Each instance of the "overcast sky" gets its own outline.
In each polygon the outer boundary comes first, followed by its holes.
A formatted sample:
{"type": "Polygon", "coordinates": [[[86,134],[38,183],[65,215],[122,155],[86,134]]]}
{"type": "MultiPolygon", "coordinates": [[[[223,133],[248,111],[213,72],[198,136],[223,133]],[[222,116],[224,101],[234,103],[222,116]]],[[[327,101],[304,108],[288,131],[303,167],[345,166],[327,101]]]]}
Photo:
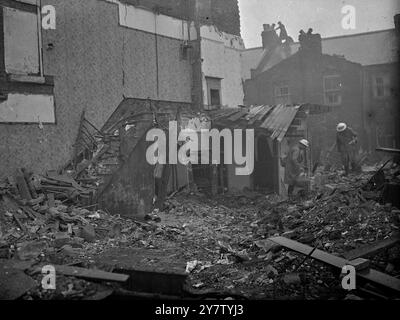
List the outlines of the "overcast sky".
{"type": "Polygon", "coordinates": [[[289,35],[297,42],[298,33],[301,28],[306,31],[309,27],[313,28],[315,33],[320,33],[322,37],[341,35],[386,29],[394,27],[393,17],[395,13],[400,13],[400,0],[239,0],[241,20],[241,32],[247,49],[249,48],[261,46],[261,38],[262,24],[267,23],[271,24],[280,21],[286,26],[289,35]],[[344,16],[341,12],[342,7],[346,5],[351,5],[355,7],[356,11],[356,29],[352,30],[346,30],[342,28],[342,19],[344,16]]]}

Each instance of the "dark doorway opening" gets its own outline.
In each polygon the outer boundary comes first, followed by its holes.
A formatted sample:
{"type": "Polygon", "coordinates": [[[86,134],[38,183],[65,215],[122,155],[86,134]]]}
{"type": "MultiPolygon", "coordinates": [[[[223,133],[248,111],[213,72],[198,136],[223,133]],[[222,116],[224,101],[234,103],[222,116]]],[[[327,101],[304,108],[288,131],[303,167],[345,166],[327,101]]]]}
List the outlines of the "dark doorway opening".
{"type": "Polygon", "coordinates": [[[268,138],[265,136],[259,136],[257,138],[255,166],[253,175],[254,187],[255,190],[263,192],[273,192],[274,188],[274,163],[272,153],[269,146],[268,142],[268,138]]]}

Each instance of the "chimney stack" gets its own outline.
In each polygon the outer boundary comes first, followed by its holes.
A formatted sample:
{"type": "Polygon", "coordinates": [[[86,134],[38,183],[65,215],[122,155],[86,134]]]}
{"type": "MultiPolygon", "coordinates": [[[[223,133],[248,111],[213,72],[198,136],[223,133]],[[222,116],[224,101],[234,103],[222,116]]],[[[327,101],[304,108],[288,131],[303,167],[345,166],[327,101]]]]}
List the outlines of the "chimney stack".
{"type": "Polygon", "coordinates": [[[263,24],[263,32],[261,33],[262,41],[262,45],[264,49],[271,50],[281,44],[279,37],[274,29],[275,29],[275,25],[274,23],[271,27],[269,24],[263,24]]]}
{"type": "Polygon", "coordinates": [[[302,29],[300,32],[299,38],[300,46],[300,51],[307,54],[312,55],[322,55],[322,46],[321,35],[319,34],[313,34],[313,30],[310,28],[306,34],[302,29]]]}

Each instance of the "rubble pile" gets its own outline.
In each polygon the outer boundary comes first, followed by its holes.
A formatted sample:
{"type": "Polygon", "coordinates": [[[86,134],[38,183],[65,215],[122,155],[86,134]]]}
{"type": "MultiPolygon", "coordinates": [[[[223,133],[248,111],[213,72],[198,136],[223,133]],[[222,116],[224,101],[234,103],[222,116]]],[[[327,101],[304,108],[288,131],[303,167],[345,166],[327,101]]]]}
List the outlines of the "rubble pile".
{"type": "MultiPolygon", "coordinates": [[[[394,205],[380,203],[382,190],[368,185],[374,172],[342,177],[335,172],[321,173],[315,190],[307,198],[284,199],[274,195],[265,195],[247,190],[211,197],[186,189],[166,199],[164,208],[147,214],[144,221],[109,214],[86,202],[87,188],[70,177],[51,174],[45,176],[27,175],[31,178],[26,180],[26,188],[21,188],[21,178],[16,179],[16,185],[9,180],[0,184],[0,258],[2,262],[28,263],[30,267],[23,270],[37,282],[33,289],[31,284],[19,295],[26,299],[85,299],[92,295],[104,298],[112,293],[113,288],[68,275],[62,275],[61,286],[53,293],[40,287],[41,274],[31,273],[32,267],[50,263],[65,266],[81,266],[95,271],[97,258],[110,250],[141,248],[147,250],[171,251],[185,261],[190,287],[197,292],[224,292],[233,296],[261,299],[345,299],[346,293],[342,290],[338,272],[330,267],[295,252],[290,251],[271,241],[269,237],[280,236],[292,239],[338,256],[345,256],[349,251],[387,239],[395,237],[399,230],[400,212],[394,205]],[[28,193],[23,194],[24,190],[29,192],[31,199],[26,198],[28,193]]],[[[374,268],[395,277],[400,276],[399,245],[373,256],[370,263],[374,268]]],[[[384,171],[387,181],[395,181],[399,177],[397,167],[391,165],[384,171]]]]}

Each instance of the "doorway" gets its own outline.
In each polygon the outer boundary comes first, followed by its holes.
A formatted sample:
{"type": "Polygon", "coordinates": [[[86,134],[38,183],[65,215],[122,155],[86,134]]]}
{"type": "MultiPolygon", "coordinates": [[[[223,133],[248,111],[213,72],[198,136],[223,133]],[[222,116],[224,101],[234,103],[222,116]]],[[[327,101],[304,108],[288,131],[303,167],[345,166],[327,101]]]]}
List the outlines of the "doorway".
{"type": "Polygon", "coordinates": [[[265,192],[273,192],[274,188],[274,162],[271,150],[269,145],[267,136],[261,135],[257,137],[256,152],[255,167],[253,177],[254,185],[254,189],[258,191],[265,192]]]}

